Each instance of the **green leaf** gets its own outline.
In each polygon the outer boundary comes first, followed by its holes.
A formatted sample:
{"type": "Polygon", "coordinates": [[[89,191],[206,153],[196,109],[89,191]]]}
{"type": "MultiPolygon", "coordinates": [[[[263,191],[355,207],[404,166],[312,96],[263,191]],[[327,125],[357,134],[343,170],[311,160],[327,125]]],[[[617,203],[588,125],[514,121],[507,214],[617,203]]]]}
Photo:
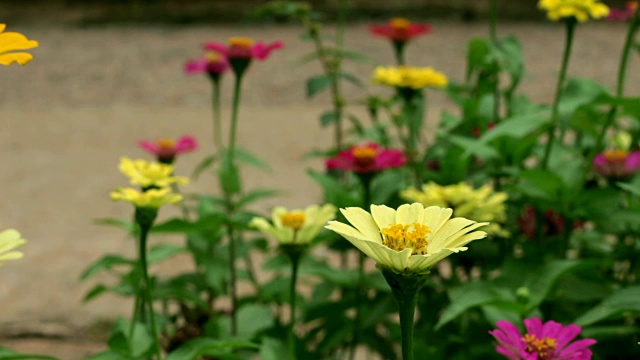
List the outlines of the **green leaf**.
{"type": "Polygon", "coordinates": [[[209,215],[205,215],[194,222],[178,218],[174,218],[159,224],[154,225],[150,232],[157,233],[184,233],[186,234],[195,232],[213,230],[220,227],[224,219],[222,214],[217,213],[209,215]]]}
{"type": "Polygon", "coordinates": [[[237,201],[236,206],[237,208],[241,208],[259,200],[269,198],[281,194],[281,191],[272,189],[257,189],[251,191],[244,195],[237,201]]]}
{"type": "Polygon", "coordinates": [[[358,87],[363,88],[364,84],[359,78],[352,74],[344,72],[338,73],[339,77],[344,79],[350,83],[355,85],[358,87]]]}
{"type": "Polygon", "coordinates": [[[324,90],[328,88],[328,87],[332,82],[332,78],[326,75],[319,75],[308,79],[306,83],[306,94],[307,98],[311,98],[324,90]]]}
{"type": "Polygon", "coordinates": [[[101,218],[93,220],[93,224],[102,225],[114,226],[125,230],[129,233],[134,233],[136,229],[135,224],[131,221],[113,218],[101,218]]]}
{"type": "Polygon", "coordinates": [[[408,183],[407,179],[409,179],[407,172],[402,169],[391,169],[383,172],[374,178],[371,183],[371,204],[384,204],[388,202],[392,196],[405,189],[408,187],[408,183]]]}
{"type": "Polygon", "coordinates": [[[607,297],[598,305],[585,313],[574,321],[575,324],[584,327],[603,320],[619,316],[626,312],[635,313],[636,315],[640,314],[640,285],[635,285],[620,290],[607,297]]]}
{"type": "Polygon", "coordinates": [[[498,151],[492,147],[484,143],[480,140],[462,136],[456,135],[448,135],[447,139],[464,150],[463,157],[476,156],[484,160],[489,160],[494,158],[498,158],[500,155],[498,151]]]}
{"type": "Polygon", "coordinates": [[[522,193],[532,198],[555,202],[563,198],[564,184],[562,180],[553,172],[540,169],[532,169],[523,171],[519,175],[519,179],[517,187],[522,193]]]}
{"type": "MultiPolygon", "coordinates": [[[[131,360],[131,358],[112,351],[105,351],[97,354],[95,354],[86,358],[85,360],[131,360]]],[[[0,359],[4,359],[1,356],[0,359]]]]}
{"type": "Polygon", "coordinates": [[[137,358],[152,352],[154,341],[148,331],[147,327],[141,323],[136,323],[133,327],[133,334],[131,338],[129,338],[130,328],[130,324],[129,320],[122,318],[118,318],[114,324],[112,334],[108,341],[109,349],[119,354],[127,356],[130,358],[137,358]]]}
{"type": "Polygon", "coordinates": [[[222,340],[210,338],[199,338],[190,341],[184,344],[167,356],[164,360],[196,360],[203,356],[215,356],[220,359],[245,359],[245,357],[228,353],[223,353],[236,349],[258,349],[257,345],[248,341],[240,339],[228,339],[222,340]]]}
{"type": "Polygon", "coordinates": [[[241,148],[236,148],[234,154],[236,160],[238,161],[262,170],[266,172],[271,172],[271,169],[268,163],[265,162],[249,151],[241,148]]]}
{"type": "Polygon", "coordinates": [[[472,282],[450,290],[449,295],[451,299],[450,305],[445,308],[440,318],[435,326],[435,331],[456,318],[469,309],[475,307],[492,303],[505,298],[504,293],[500,291],[494,285],[487,282],[472,282]]]}
{"type": "Polygon", "coordinates": [[[260,354],[259,358],[262,360],[292,360],[289,356],[287,348],[284,343],[276,339],[272,338],[264,338],[262,341],[262,345],[260,348],[260,354]]]}
{"type": "Polygon", "coordinates": [[[526,114],[518,115],[508,118],[501,122],[492,129],[484,133],[480,140],[485,143],[491,142],[493,140],[502,137],[509,137],[515,139],[520,139],[539,129],[543,125],[548,121],[544,118],[541,113],[530,113],[526,114]]]}
{"type": "Polygon", "coordinates": [[[325,127],[339,120],[339,116],[337,112],[333,111],[327,111],[322,114],[320,118],[322,128],[323,127],[325,127]]]}
{"type": "Polygon", "coordinates": [[[343,207],[352,206],[359,203],[357,195],[351,192],[339,181],[334,177],[311,170],[306,173],[308,173],[312,179],[319,183],[324,189],[326,201],[333,204],[337,207],[343,207]]]}
{"type": "Polygon", "coordinates": [[[45,355],[29,354],[21,354],[6,348],[0,346],[0,360],[27,360],[31,359],[32,360],[57,360],[57,358],[50,356],[45,355]]]}
{"type": "Polygon", "coordinates": [[[471,78],[471,76],[476,69],[481,67],[485,65],[485,60],[489,52],[489,42],[485,39],[479,38],[475,38],[468,41],[467,58],[467,67],[466,78],[468,82],[471,78]]]}
{"type": "Polygon", "coordinates": [[[120,255],[109,254],[104,256],[94,263],[87,268],[80,276],[80,280],[85,280],[90,277],[99,272],[105,270],[109,270],[115,266],[120,265],[133,265],[137,263],[135,261],[124,257],[120,255]]]}
{"type": "Polygon", "coordinates": [[[106,292],[110,290],[106,285],[102,284],[98,284],[89,290],[83,298],[81,302],[85,303],[106,292]]]}
{"type": "MultiPolygon", "coordinates": [[[[238,323],[238,337],[240,338],[249,339],[255,337],[258,333],[271,327],[274,325],[274,315],[270,306],[271,305],[255,304],[246,304],[237,311],[238,323]]],[[[230,318],[219,318],[219,324],[221,328],[226,329],[227,333],[230,333],[230,318]]]]}
{"type": "Polygon", "coordinates": [[[525,288],[529,289],[530,293],[529,301],[527,303],[527,309],[532,310],[538,307],[545,299],[561,276],[579,267],[594,263],[590,261],[580,260],[556,260],[548,263],[532,272],[524,286],[525,288]]]}
{"type": "Polygon", "coordinates": [[[217,155],[211,155],[202,160],[194,169],[191,175],[191,177],[195,180],[197,180],[202,173],[207,169],[214,164],[217,159],[217,155]]]}
{"type": "Polygon", "coordinates": [[[624,190],[625,190],[631,193],[636,196],[640,196],[640,184],[638,183],[627,183],[617,182],[616,185],[624,190]]]}
{"type": "Polygon", "coordinates": [[[239,171],[237,167],[233,161],[228,157],[230,156],[225,156],[223,160],[218,173],[220,182],[222,187],[223,191],[229,194],[234,194],[239,193],[241,188],[239,171]]]}
{"type": "Polygon", "coordinates": [[[173,256],[177,254],[182,252],[186,252],[185,247],[181,245],[171,244],[159,244],[150,248],[148,255],[148,260],[149,264],[157,263],[173,256]]]}

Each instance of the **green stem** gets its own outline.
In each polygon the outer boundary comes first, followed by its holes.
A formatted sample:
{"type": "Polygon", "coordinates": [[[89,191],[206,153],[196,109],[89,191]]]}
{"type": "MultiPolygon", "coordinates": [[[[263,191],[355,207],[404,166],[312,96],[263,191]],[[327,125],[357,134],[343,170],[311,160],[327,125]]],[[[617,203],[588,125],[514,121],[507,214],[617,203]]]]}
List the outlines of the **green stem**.
{"type": "Polygon", "coordinates": [[[144,311],[144,303],[148,307],[150,330],[157,353],[157,360],[162,360],[162,355],[159,343],[159,336],[156,325],[152,299],[148,272],[147,253],[147,241],[149,232],[157,215],[157,209],[153,208],[136,208],[136,213],[135,217],[140,229],[139,242],[139,261],[142,274],[142,307],[144,311]]]}
{"type": "Polygon", "coordinates": [[[231,125],[229,139],[229,154],[228,154],[230,163],[234,164],[235,149],[236,145],[237,127],[239,111],[239,107],[241,95],[242,73],[235,76],[234,90],[232,104],[232,112],[231,125]]]}
{"type": "MultiPolygon", "coordinates": [[[[618,72],[616,92],[616,99],[619,100],[623,94],[626,81],[626,77],[630,52],[634,41],[635,34],[638,29],[640,13],[640,6],[638,6],[635,11],[628,30],[620,61],[618,72]]],[[[612,105],[604,124],[596,140],[596,143],[586,167],[590,168],[592,162],[597,153],[601,151],[605,135],[610,126],[612,125],[616,116],[618,107],[617,103],[612,105]]]]}
{"type": "Polygon", "coordinates": [[[290,315],[288,341],[290,360],[296,360],[296,337],[295,333],[296,315],[296,301],[297,295],[296,288],[299,263],[302,252],[298,248],[287,252],[291,261],[292,268],[291,272],[290,291],[290,315]]]}
{"type": "Polygon", "coordinates": [[[566,38],[564,51],[560,73],[558,79],[554,100],[552,107],[551,120],[551,124],[549,125],[548,138],[541,164],[542,170],[547,168],[550,155],[555,137],[555,132],[558,126],[558,113],[560,100],[563,86],[565,82],[567,70],[571,53],[576,23],[576,19],[570,18],[565,21],[566,27],[566,38]]]}
{"type": "Polygon", "coordinates": [[[400,66],[404,66],[405,64],[405,57],[404,53],[405,47],[406,42],[402,41],[392,41],[392,43],[396,60],[397,65],[400,66]]]}
{"type": "Polygon", "coordinates": [[[489,25],[490,27],[490,37],[492,41],[492,42],[497,43],[497,25],[498,11],[498,7],[497,0],[491,0],[490,19],[489,25]]]}
{"type": "MultiPolygon", "coordinates": [[[[238,326],[237,317],[237,308],[238,304],[237,289],[237,275],[235,266],[236,252],[236,241],[233,227],[229,218],[226,225],[228,240],[229,240],[228,247],[230,282],[231,311],[231,335],[233,336],[237,335],[238,326]]],[[[227,210],[228,216],[231,216],[232,211],[227,210]]]]}
{"type": "Polygon", "coordinates": [[[214,145],[219,155],[223,146],[222,138],[221,119],[221,106],[220,83],[220,79],[212,79],[213,87],[212,101],[213,111],[213,125],[214,135],[213,133],[214,145]]]}
{"type": "Polygon", "coordinates": [[[390,287],[399,307],[399,312],[402,340],[402,350],[403,360],[413,360],[413,341],[414,319],[415,309],[417,302],[420,289],[424,286],[426,278],[426,274],[398,274],[383,268],[382,273],[390,287]]]}

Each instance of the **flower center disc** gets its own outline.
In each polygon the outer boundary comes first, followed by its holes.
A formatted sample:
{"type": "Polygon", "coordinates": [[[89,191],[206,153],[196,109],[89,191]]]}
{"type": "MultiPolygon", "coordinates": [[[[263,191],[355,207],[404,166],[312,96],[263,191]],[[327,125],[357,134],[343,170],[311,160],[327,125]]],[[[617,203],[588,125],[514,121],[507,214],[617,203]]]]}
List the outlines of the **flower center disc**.
{"type": "Polygon", "coordinates": [[[390,26],[395,30],[403,30],[408,29],[411,24],[411,23],[408,19],[404,18],[394,18],[390,20],[390,26]]]}
{"type": "Polygon", "coordinates": [[[164,138],[156,140],[156,143],[159,148],[163,150],[169,150],[174,149],[175,145],[175,143],[173,140],[165,138],[164,138]]]}
{"type": "Polygon", "coordinates": [[[304,224],[306,217],[305,213],[301,212],[289,212],[281,215],[281,221],[283,226],[292,228],[296,230],[300,229],[304,224]]]}
{"type": "Polygon", "coordinates": [[[352,154],[355,160],[356,164],[363,166],[368,166],[374,164],[377,153],[377,149],[369,147],[362,146],[364,147],[356,147],[352,150],[352,154]]]}
{"type": "Polygon", "coordinates": [[[607,160],[611,162],[623,162],[626,158],[628,154],[626,151],[622,150],[613,150],[611,151],[605,151],[603,155],[606,159],[607,160]]]}
{"type": "Polygon", "coordinates": [[[529,353],[537,353],[539,360],[547,360],[551,358],[556,347],[556,339],[545,337],[539,340],[535,335],[531,334],[527,334],[521,339],[527,343],[526,351],[529,353]]]}
{"type": "Polygon", "coordinates": [[[417,223],[413,223],[408,225],[395,224],[380,230],[380,232],[383,236],[383,245],[384,245],[393,250],[400,251],[409,248],[413,249],[412,255],[425,255],[428,243],[427,236],[431,231],[428,226],[417,223]]]}

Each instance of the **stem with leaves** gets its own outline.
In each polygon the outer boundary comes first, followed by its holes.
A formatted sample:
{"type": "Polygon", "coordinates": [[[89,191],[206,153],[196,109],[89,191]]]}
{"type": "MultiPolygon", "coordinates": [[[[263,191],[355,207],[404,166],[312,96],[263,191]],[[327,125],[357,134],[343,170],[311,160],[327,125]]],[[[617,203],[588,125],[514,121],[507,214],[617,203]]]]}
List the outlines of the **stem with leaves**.
{"type": "Polygon", "coordinates": [[[563,87],[565,82],[567,70],[571,53],[575,29],[577,20],[573,18],[569,18],[565,20],[566,28],[566,38],[564,51],[561,68],[558,78],[552,110],[547,139],[547,143],[545,149],[543,157],[541,161],[541,168],[546,169],[547,168],[550,155],[555,139],[555,133],[558,126],[558,113],[560,100],[563,87]]]}

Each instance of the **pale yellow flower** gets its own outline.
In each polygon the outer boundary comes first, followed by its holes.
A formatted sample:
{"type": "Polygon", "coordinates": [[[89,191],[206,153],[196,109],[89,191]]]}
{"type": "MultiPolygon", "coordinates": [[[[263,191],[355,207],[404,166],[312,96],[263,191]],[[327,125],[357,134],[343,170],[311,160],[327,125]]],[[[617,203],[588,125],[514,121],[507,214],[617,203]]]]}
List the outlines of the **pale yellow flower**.
{"type": "Polygon", "coordinates": [[[32,54],[24,52],[16,52],[16,50],[25,50],[34,48],[39,45],[37,41],[30,40],[20,33],[14,32],[2,32],[6,29],[6,24],[0,24],[0,64],[7,66],[15,62],[21,65],[24,65],[33,59],[32,54]]]}
{"type": "Polygon", "coordinates": [[[135,206],[141,208],[159,208],[165,205],[179,203],[182,199],[182,195],[174,193],[171,189],[164,187],[166,188],[155,189],[151,189],[141,192],[136,189],[130,188],[118,188],[110,194],[112,200],[119,201],[126,201],[131,203],[135,206]]]}
{"type": "Polygon", "coordinates": [[[327,223],[327,222],[335,217],[336,207],[330,204],[326,204],[321,206],[313,205],[303,209],[288,210],[283,207],[276,207],[272,212],[272,224],[263,218],[256,217],[251,220],[250,226],[274,238],[282,244],[306,244],[312,241],[327,223]]]}
{"type": "Polygon", "coordinates": [[[490,234],[506,237],[510,234],[500,226],[506,222],[506,207],[505,203],[508,198],[507,194],[503,192],[495,192],[491,186],[486,185],[476,189],[463,182],[454,185],[444,186],[431,182],[423,185],[421,191],[415,188],[410,188],[401,192],[401,196],[408,201],[419,202],[425,206],[430,206],[449,207],[453,209],[453,215],[457,217],[463,217],[480,222],[490,222],[490,225],[483,230],[490,234]]]}
{"type": "Polygon", "coordinates": [[[371,205],[371,213],[356,207],[341,209],[342,213],[352,226],[336,221],[330,221],[326,228],[340,234],[365,254],[375,260],[379,267],[401,274],[426,274],[438,262],[453,253],[468,250],[463,246],[472,241],[486,237],[486,232],[474,230],[489,223],[479,223],[463,218],[451,218],[452,210],[434,206],[425,208],[421,203],[403,204],[396,210],[383,205],[371,205]]]}
{"type": "Polygon", "coordinates": [[[19,251],[15,251],[14,249],[26,243],[26,240],[22,238],[21,234],[14,229],[8,229],[0,232],[0,266],[3,266],[2,262],[8,260],[14,260],[22,258],[25,255],[19,251]]]}
{"type": "Polygon", "coordinates": [[[417,90],[427,87],[431,87],[442,88],[447,86],[448,80],[444,74],[429,67],[420,67],[401,66],[399,67],[378,67],[374,70],[373,81],[375,83],[396,87],[409,88],[417,90]]]}
{"type": "Polygon", "coordinates": [[[130,178],[131,185],[139,185],[144,188],[149,187],[157,187],[161,188],[175,183],[182,184],[187,184],[189,181],[186,177],[172,176],[174,168],[172,165],[164,164],[157,162],[150,162],[140,159],[136,160],[132,160],[127,157],[122,157],[120,160],[119,170],[125,175],[130,178]]]}
{"type": "Polygon", "coordinates": [[[597,0],[539,0],[538,7],[547,11],[547,17],[551,20],[555,21],[567,18],[575,18],[580,22],[584,22],[590,19],[598,19],[608,16],[609,12],[609,8],[605,4],[601,3],[597,0]]]}

